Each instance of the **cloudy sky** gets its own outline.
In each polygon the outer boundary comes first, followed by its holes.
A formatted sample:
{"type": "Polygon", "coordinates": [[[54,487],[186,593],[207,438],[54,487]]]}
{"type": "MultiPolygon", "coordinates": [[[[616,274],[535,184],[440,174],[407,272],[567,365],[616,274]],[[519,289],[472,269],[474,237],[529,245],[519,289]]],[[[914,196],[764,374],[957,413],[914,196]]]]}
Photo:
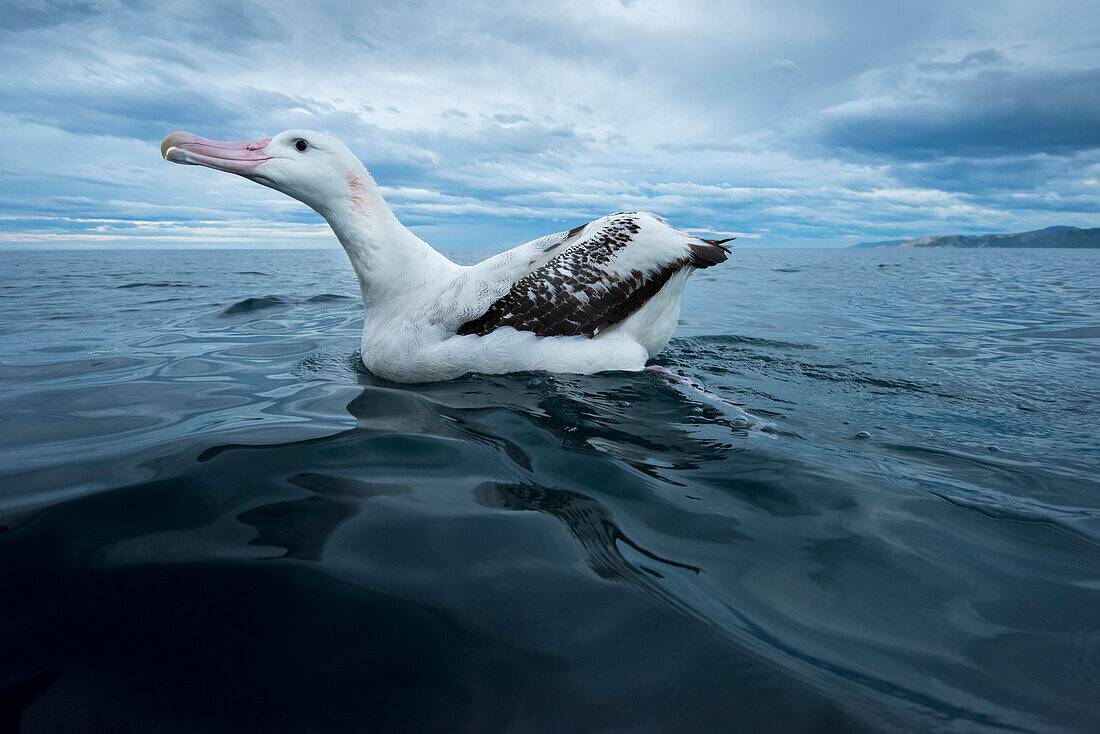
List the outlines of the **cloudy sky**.
{"type": "Polygon", "coordinates": [[[317,215],[296,202],[232,175],[162,162],[158,141],[175,129],[226,140],[264,137],[287,128],[318,128],[340,137],[363,159],[401,219],[436,247],[504,247],[617,210],[654,210],[682,228],[746,234],[744,244],[818,246],[934,234],[1021,231],[1059,224],[1100,227],[1100,2],[926,1],[901,3],[878,0],[697,2],[592,0],[476,4],[395,2],[147,2],[143,0],[7,0],[0,35],[0,247],[209,246],[332,246],[334,240],[317,215]]]}

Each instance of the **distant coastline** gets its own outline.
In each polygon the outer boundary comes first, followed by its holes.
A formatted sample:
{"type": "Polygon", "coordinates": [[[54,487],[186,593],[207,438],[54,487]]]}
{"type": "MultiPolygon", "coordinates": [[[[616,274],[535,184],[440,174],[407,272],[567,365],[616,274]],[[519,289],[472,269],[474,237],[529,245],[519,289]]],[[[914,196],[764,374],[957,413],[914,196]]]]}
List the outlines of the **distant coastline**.
{"type": "Polygon", "coordinates": [[[956,235],[928,236],[907,240],[893,240],[877,242],[865,242],[851,246],[859,248],[897,247],[932,248],[1100,248],[1100,228],[1085,229],[1069,226],[1056,226],[1034,231],[1011,234],[989,234],[977,236],[956,235]]]}

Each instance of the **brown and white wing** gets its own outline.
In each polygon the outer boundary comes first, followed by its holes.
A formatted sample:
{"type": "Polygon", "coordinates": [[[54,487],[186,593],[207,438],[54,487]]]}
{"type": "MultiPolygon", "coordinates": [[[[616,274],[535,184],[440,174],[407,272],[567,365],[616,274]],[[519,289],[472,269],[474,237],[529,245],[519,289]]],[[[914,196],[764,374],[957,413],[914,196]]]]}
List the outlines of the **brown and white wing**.
{"type": "Polygon", "coordinates": [[[484,335],[506,326],[544,336],[585,336],[591,338],[635,312],[662,288],[674,274],[686,267],[703,268],[725,261],[729,251],[719,241],[696,238],[676,230],[654,215],[639,213],[621,213],[602,218],[569,232],[545,252],[526,274],[516,280],[505,294],[490,304],[481,315],[460,325],[455,332],[460,335],[484,335]]]}

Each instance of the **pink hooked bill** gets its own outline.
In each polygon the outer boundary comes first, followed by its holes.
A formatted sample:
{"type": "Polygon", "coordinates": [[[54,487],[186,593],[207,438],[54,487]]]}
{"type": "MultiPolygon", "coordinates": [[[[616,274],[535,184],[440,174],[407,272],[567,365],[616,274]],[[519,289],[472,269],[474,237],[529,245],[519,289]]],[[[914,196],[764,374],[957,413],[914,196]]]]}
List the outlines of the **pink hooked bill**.
{"type": "Polygon", "coordinates": [[[204,166],[245,176],[254,174],[258,166],[270,159],[265,150],[271,138],[234,142],[225,142],[206,139],[186,132],[174,132],[165,137],[160,145],[162,155],[166,160],[177,163],[204,166]]]}

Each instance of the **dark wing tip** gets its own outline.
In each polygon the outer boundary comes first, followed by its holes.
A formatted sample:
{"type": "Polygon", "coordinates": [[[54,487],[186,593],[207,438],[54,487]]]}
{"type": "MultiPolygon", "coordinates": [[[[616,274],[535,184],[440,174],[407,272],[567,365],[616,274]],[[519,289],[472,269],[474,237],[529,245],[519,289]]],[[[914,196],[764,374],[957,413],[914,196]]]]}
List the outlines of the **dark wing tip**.
{"type": "MultiPolygon", "coordinates": [[[[691,251],[690,264],[696,268],[706,268],[723,262],[728,259],[729,249],[719,244],[704,240],[707,244],[688,244],[691,251]]],[[[721,240],[724,242],[729,240],[721,240]]]]}
{"type": "Polygon", "coordinates": [[[729,237],[722,239],[713,239],[699,238],[701,241],[711,245],[721,245],[725,243],[736,239],[736,237],[729,237]]]}

